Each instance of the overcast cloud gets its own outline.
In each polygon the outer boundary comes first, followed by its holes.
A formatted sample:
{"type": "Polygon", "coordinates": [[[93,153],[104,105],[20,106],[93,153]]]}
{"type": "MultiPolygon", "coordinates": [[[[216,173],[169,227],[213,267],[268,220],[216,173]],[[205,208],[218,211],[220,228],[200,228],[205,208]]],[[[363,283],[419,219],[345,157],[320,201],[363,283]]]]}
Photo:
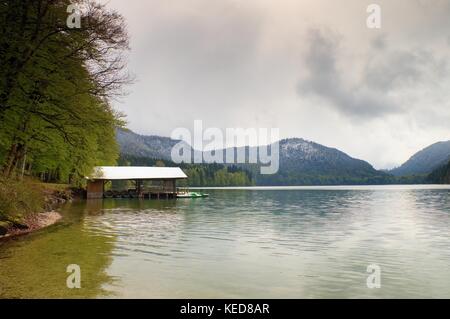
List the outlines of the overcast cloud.
{"type": "Polygon", "coordinates": [[[366,160],[378,168],[392,167],[401,163],[418,150],[434,142],[450,139],[450,72],[448,63],[450,55],[450,0],[400,0],[378,1],[346,0],[339,1],[311,0],[248,0],[244,1],[228,0],[111,0],[107,6],[116,9],[126,17],[131,38],[130,69],[138,81],[127,90],[131,93],[115,105],[128,115],[129,128],[141,134],[156,134],[169,136],[176,127],[192,128],[195,119],[202,119],[207,127],[279,127],[281,137],[300,137],[343,150],[352,156],[366,160]],[[374,1],[382,7],[382,29],[366,28],[367,6],[374,1]]]}

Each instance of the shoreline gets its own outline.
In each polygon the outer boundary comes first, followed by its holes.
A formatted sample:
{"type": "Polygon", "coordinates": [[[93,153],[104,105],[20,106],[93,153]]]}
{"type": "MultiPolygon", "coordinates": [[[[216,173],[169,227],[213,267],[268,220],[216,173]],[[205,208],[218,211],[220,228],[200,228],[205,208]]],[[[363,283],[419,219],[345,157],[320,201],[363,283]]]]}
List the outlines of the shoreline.
{"type": "Polygon", "coordinates": [[[62,219],[62,215],[55,211],[48,211],[50,212],[37,213],[26,217],[23,224],[24,227],[16,227],[14,226],[9,229],[5,235],[0,235],[0,240],[4,239],[13,238],[18,236],[25,235],[43,229],[52,225],[56,223],[62,219]]]}
{"type": "Polygon", "coordinates": [[[269,190],[267,191],[276,190],[337,190],[335,191],[342,190],[385,190],[394,189],[392,190],[405,189],[450,189],[450,184],[385,184],[363,185],[346,185],[316,185],[284,186],[278,185],[280,186],[218,186],[220,187],[208,186],[203,187],[197,186],[193,187],[189,187],[190,190],[269,190]]]}
{"type": "Polygon", "coordinates": [[[44,203],[41,212],[32,213],[32,212],[19,219],[12,219],[4,221],[0,228],[1,228],[2,232],[0,232],[0,241],[3,240],[29,234],[50,226],[56,223],[62,219],[62,215],[57,210],[62,205],[73,200],[73,192],[69,190],[54,190],[43,187],[42,191],[44,195],[44,203]]]}

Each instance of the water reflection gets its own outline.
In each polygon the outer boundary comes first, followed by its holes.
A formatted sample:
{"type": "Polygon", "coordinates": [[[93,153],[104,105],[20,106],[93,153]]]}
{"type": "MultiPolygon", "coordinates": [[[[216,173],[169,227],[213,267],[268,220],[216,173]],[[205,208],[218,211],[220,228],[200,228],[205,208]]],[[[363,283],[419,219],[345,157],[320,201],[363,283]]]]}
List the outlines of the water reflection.
{"type": "Polygon", "coordinates": [[[272,298],[395,297],[450,297],[449,274],[450,256],[448,231],[450,224],[450,193],[448,189],[435,189],[395,188],[383,189],[366,187],[361,189],[207,190],[211,195],[208,199],[164,200],[159,201],[119,200],[91,201],[66,208],[64,224],[0,247],[0,283],[5,286],[2,296],[68,296],[105,297],[112,295],[120,297],[221,298],[233,297],[272,298]],[[65,287],[65,264],[80,263],[86,283],[83,291],[68,291],[65,287]],[[382,268],[382,289],[370,289],[366,288],[367,266],[374,263],[382,268]],[[31,278],[35,271],[40,279],[31,278]]]}
{"type": "Polygon", "coordinates": [[[62,223],[52,226],[45,230],[26,236],[0,243],[0,297],[5,298],[71,298],[92,297],[111,294],[103,288],[103,284],[112,283],[114,279],[105,272],[112,260],[111,254],[117,237],[112,233],[108,236],[92,231],[86,226],[89,222],[89,216],[93,212],[86,207],[85,203],[78,203],[61,210],[65,217],[62,223]],[[82,289],[68,289],[66,285],[67,276],[66,269],[69,264],[78,264],[81,269],[81,283],[82,289]]]}

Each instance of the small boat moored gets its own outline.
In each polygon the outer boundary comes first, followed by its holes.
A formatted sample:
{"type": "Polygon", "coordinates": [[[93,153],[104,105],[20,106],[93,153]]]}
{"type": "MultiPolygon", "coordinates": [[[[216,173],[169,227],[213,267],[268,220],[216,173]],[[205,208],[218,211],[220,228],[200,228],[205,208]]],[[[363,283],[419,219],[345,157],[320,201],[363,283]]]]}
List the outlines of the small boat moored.
{"type": "Polygon", "coordinates": [[[179,192],[181,193],[177,193],[177,198],[201,198],[208,197],[209,195],[209,194],[197,192],[179,192]]]}

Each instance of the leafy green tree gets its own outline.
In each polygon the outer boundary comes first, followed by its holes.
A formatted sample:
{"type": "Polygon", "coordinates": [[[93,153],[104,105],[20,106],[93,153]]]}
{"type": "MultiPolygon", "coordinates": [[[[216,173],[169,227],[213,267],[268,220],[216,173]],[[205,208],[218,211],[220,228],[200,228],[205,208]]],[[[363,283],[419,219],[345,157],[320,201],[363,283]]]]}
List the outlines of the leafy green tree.
{"type": "Polygon", "coordinates": [[[128,49],[128,39],[122,17],[94,1],[82,0],[74,2],[82,8],[81,29],[69,29],[66,24],[67,14],[66,10],[70,2],[66,0],[31,0],[26,1],[1,1],[0,6],[0,66],[4,71],[0,78],[0,117],[2,124],[0,131],[0,157],[3,175],[10,176],[25,171],[48,178],[78,183],[97,165],[114,164],[118,156],[118,148],[115,136],[115,128],[124,124],[122,116],[113,110],[109,101],[114,95],[121,94],[122,85],[129,82],[122,53],[128,49]]]}

